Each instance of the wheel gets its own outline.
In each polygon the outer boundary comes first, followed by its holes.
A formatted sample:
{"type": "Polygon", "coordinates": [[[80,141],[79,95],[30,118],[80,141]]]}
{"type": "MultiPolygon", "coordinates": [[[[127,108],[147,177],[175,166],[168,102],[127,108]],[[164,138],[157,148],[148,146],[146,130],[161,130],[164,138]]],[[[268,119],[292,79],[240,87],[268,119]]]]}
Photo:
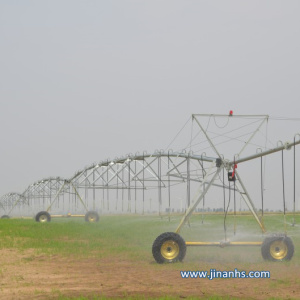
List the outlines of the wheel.
{"type": "Polygon", "coordinates": [[[294,246],[292,241],[291,238],[285,235],[276,235],[268,237],[263,241],[263,243],[261,249],[262,256],[265,260],[276,261],[286,261],[291,259],[294,253],[294,246]]]}
{"type": "Polygon", "coordinates": [[[11,218],[7,215],[3,215],[2,217],[1,215],[1,219],[7,219],[11,218]]]}
{"type": "Polygon", "coordinates": [[[157,237],[154,242],[152,248],[152,252],[153,256],[156,261],[157,262],[161,264],[166,262],[171,263],[178,261],[182,261],[184,259],[186,252],[186,246],[185,242],[182,237],[178,234],[173,232],[166,232],[157,237]]]}
{"type": "Polygon", "coordinates": [[[88,222],[92,223],[100,221],[99,220],[99,214],[97,212],[93,211],[88,211],[85,216],[85,221],[88,222]]]}
{"type": "Polygon", "coordinates": [[[51,221],[51,217],[49,213],[46,211],[42,211],[40,212],[36,215],[35,219],[37,222],[46,223],[44,222],[49,222],[51,221]]]}

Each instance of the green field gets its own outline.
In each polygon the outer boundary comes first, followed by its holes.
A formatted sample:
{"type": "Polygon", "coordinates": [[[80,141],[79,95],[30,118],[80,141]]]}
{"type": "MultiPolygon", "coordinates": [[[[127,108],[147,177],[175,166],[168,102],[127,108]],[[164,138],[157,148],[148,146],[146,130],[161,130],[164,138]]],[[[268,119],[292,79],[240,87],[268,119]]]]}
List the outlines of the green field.
{"type": "MultiPolygon", "coordinates": [[[[287,226],[283,222],[283,216],[277,215],[264,216],[264,221],[269,233],[276,232],[284,232],[286,226],[287,233],[293,240],[295,248],[294,258],[288,262],[265,263],[262,259],[259,246],[225,247],[188,247],[186,256],[183,263],[175,263],[162,266],[156,263],[151,252],[152,244],[156,237],[162,233],[175,230],[179,223],[181,216],[162,217],[154,216],[131,215],[129,216],[101,216],[99,223],[86,223],[83,218],[54,218],[48,223],[39,223],[29,219],[0,219],[0,249],[15,249],[21,252],[26,252],[29,248],[35,252],[26,258],[29,262],[36,255],[42,254],[48,256],[56,255],[81,259],[87,258],[102,259],[114,257],[151,266],[155,270],[165,269],[176,270],[191,270],[208,269],[217,264],[222,264],[223,269],[231,269],[235,267],[261,270],[273,264],[282,264],[285,268],[291,266],[298,266],[300,262],[300,217],[296,216],[296,226],[291,226],[293,216],[287,216],[287,226]]],[[[191,218],[190,223],[184,226],[180,234],[187,241],[222,241],[224,237],[224,217],[219,215],[196,215],[191,218]]],[[[264,237],[253,217],[249,216],[228,216],[226,221],[227,233],[227,238],[233,241],[262,241],[264,237]],[[235,235],[233,231],[235,221],[237,230],[235,235]]],[[[212,295],[210,299],[218,299],[218,295],[212,295]]],[[[61,299],[69,299],[62,296],[61,299]]],[[[4,271],[0,268],[0,273],[4,271]]]]}
{"type": "MultiPolygon", "coordinates": [[[[180,216],[171,216],[170,222],[168,217],[131,215],[132,216],[102,216],[99,223],[86,223],[83,218],[53,218],[50,223],[38,223],[33,220],[18,219],[0,220],[0,249],[7,248],[13,248],[21,250],[32,248],[44,253],[51,254],[71,255],[102,257],[113,254],[123,255],[128,258],[146,260],[152,260],[151,248],[153,242],[157,236],[164,232],[176,230],[180,220],[180,216]]],[[[189,224],[184,226],[180,234],[186,241],[224,241],[224,218],[220,215],[192,216],[189,224]]],[[[252,216],[237,216],[234,222],[234,216],[227,216],[226,223],[226,236],[231,241],[262,241],[264,237],[258,225],[252,216]],[[236,221],[236,233],[232,232],[236,221]]],[[[278,232],[283,233],[286,229],[288,235],[292,237],[296,249],[300,249],[300,216],[296,216],[296,225],[292,227],[292,216],[287,216],[287,225],[284,227],[283,217],[279,215],[264,216],[264,222],[268,233],[278,232]]],[[[202,259],[206,261],[211,258],[217,253],[230,261],[239,258],[233,254],[241,251],[233,251],[233,247],[220,248],[216,247],[194,247],[188,249],[185,261],[189,263],[197,262],[202,259]],[[230,248],[230,252],[225,250],[230,248]]],[[[258,253],[258,260],[261,252],[256,247],[249,247],[249,253],[258,253]]],[[[296,250],[293,260],[300,262],[300,252],[296,250]]]]}

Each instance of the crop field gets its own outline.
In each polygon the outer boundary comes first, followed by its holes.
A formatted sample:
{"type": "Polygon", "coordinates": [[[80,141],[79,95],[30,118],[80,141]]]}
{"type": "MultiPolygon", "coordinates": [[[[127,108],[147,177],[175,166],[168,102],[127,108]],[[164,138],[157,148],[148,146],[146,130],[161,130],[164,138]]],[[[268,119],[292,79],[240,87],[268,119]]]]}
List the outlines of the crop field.
{"type": "MultiPolygon", "coordinates": [[[[86,223],[83,218],[54,218],[48,223],[38,223],[31,219],[0,219],[0,299],[102,299],[119,298],[142,299],[177,299],[182,298],[199,299],[300,299],[300,216],[296,216],[295,226],[292,226],[293,216],[286,216],[286,233],[292,238],[296,250],[291,261],[271,262],[262,259],[260,246],[230,246],[222,248],[213,246],[197,247],[187,247],[187,254],[182,262],[163,264],[157,264],[152,255],[152,245],[157,236],[167,231],[175,231],[181,218],[177,216],[169,217],[133,215],[108,215],[100,217],[99,223],[86,223]],[[270,271],[270,278],[215,278],[211,280],[207,278],[182,278],[181,271],[208,271],[212,269],[219,271],[270,271]]],[[[196,215],[191,218],[190,223],[184,226],[179,234],[187,241],[224,241],[224,217],[220,215],[196,215]]],[[[262,241],[264,237],[253,217],[228,215],[226,221],[226,237],[232,241],[262,241]],[[236,233],[233,232],[236,222],[236,233]]],[[[283,215],[266,215],[263,220],[269,233],[285,231],[283,215]]]]}

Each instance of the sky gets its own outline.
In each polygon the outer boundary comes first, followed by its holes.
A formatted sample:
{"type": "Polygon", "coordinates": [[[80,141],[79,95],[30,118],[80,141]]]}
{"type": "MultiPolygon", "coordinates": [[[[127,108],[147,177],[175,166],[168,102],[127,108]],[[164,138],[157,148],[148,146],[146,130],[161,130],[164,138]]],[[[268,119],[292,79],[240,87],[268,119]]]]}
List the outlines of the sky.
{"type": "MultiPolygon", "coordinates": [[[[159,1],[115,0],[109,1],[75,0],[29,1],[0,0],[0,129],[1,145],[0,168],[0,195],[12,192],[22,193],[33,182],[52,176],[69,178],[77,171],[94,162],[138,152],[153,152],[157,149],[165,149],[192,114],[228,114],[230,109],[236,114],[267,114],[273,117],[298,118],[300,109],[300,1],[261,0],[239,1],[163,0],[159,1]]],[[[299,130],[299,122],[286,121],[274,122],[269,123],[274,126],[274,139],[292,139],[299,130]]]]}

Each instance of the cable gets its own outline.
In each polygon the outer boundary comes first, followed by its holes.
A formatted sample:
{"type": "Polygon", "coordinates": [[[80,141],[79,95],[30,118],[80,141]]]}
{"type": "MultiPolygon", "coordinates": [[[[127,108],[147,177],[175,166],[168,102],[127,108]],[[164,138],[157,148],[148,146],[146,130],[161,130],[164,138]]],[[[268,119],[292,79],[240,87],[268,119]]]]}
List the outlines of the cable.
{"type": "Polygon", "coordinates": [[[229,196],[227,208],[225,212],[224,219],[224,227],[225,241],[227,241],[227,233],[226,220],[227,216],[230,203],[231,197],[231,186],[229,182],[229,196]]]}
{"type": "Polygon", "coordinates": [[[178,136],[182,131],[190,120],[192,118],[190,117],[189,117],[185,124],[183,126],[173,139],[170,143],[165,149],[165,152],[167,150],[176,139],[178,136]]]}
{"type": "MultiPolygon", "coordinates": [[[[223,144],[230,143],[234,140],[236,141],[244,144],[245,142],[244,140],[238,139],[245,136],[248,136],[252,133],[250,132],[246,133],[245,133],[234,138],[235,137],[232,137],[224,135],[218,135],[210,139],[213,140],[214,140],[218,138],[227,138],[227,140],[216,143],[215,146],[218,146],[223,144]]],[[[198,153],[211,148],[212,147],[208,146],[204,148],[199,149],[201,150],[194,151],[194,153],[198,153]]],[[[207,141],[201,141],[203,142],[199,142],[192,145],[192,147],[202,144],[207,143],[207,141]]],[[[262,146],[254,143],[253,143],[249,143],[249,145],[259,147],[262,146]]],[[[265,144],[265,149],[267,149],[266,146],[265,144]]],[[[211,132],[209,133],[213,133],[215,132],[211,132]]],[[[262,132],[260,131],[259,131],[260,133],[262,132]]],[[[187,148],[186,146],[185,150],[187,148]]],[[[263,136],[265,137],[264,134],[263,136]]]]}
{"type": "MultiPolygon", "coordinates": [[[[262,209],[261,207],[262,212],[261,219],[261,223],[264,224],[264,219],[263,221],[264,215],[264,183],[263,166],[263,157],[261,157],[261,203],[262,209]]],[[[264,170],[265,172],[265,167],[264,170]]]]}
{"type": "Polygon", "coordinates": [[[261,195],[262,211],[262,217],[263,219],[264,211],[264,202],[263,187],[263,159],[261,156],[261,195]]]}
{"type": "MultiPolygon", "coordinates": [[[[236,235],[236,189],[235,178],[233,178],[234,182],[233,187],[234,185],[234,235],[236,235]]],[[[233,173],[235,170],[236,165],[235,163],[235,159],[234,162],[234,166],[233,173]]],[[[234,174],[233,176],[235,176],[234,174]]]]}
{"type": "MultiPolygon", "coordinates": [[[[202,217],[202,225],[204,222],[204,214],[205,200],[205,194],[203,197],[203,204],[202,208],[203,206],[202,212],[203,210],[202,217]]],[[[203,167],[203,161],[202,164],[202,177],[204,178],[206,174],[205,169],[203,167]]],[[[205,182],[204,184],[204,191],[205,189],[205,182]]]]}
{"type": "Polygon", "coordinates": [[[300,118],[294,118],[282,117],[278,117],[274,116],[276,117],[269,117],[270,120],[286,121],[300,121],[300,118]]]}
{"type": "Polygon", "coordinates": [[[190,147],[190,152],[191,150],[192,143],[193,137],[193,128],[194,120],[192,117],[191,131],[190,145],[189,149],[190,147]]]}
{"type": "Polygon", "coordinates": [[[221,129],[225,128],[228,124],[229,122],[229,118],[230,118],[228,115],[227,119],[227,123],[223,126],[219,126],[216,122],[215,117],[214,115],[214,122],[217,127],[221,129]]]}
{"type": "MultiPolygon", "coordinates": [[[[296,201],[296,155],[295,148],[296,148],[294,145],[294,154],[293,152],[294,160],[294,168],[293,172],[294,178],[293,176],[294,182],[294,193],[293,197],[294,195],[293,204],[293,222],[292,226],[295,226],[295,217],[296,201]]],[[[296,141],[296,135],[294,138],[294,144],[296,141]]]]}
{"type": "Polygon", "coordinates": [[[284,153],[282,149],[282,174],[283,190],[283,206],[284,220],[285,234],[286,232],[286,209],[285,194],[285,190],[284,173],[284,153]]]}

